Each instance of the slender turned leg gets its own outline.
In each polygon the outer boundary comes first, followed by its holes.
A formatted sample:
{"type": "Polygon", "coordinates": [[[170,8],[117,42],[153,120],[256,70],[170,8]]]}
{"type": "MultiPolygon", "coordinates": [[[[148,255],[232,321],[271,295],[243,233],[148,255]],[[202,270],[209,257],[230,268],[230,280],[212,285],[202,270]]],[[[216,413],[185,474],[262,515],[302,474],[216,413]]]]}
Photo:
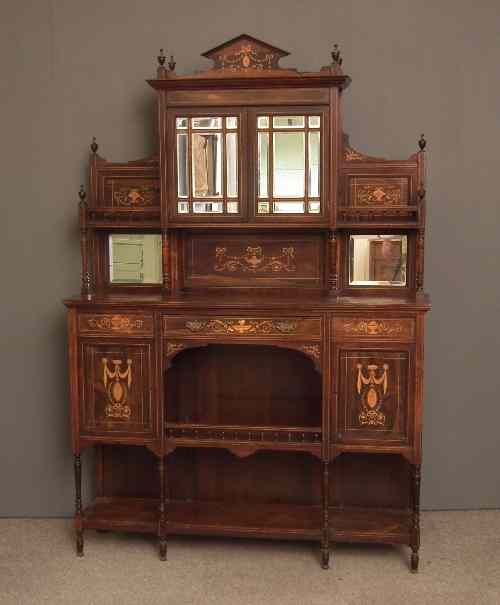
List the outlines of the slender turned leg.
{"type": "Polygon", "coordinates": [[[411,572],[418,573],[419,561],[420,535],[420,494],[421,472],[421,464],[411,466],[412,484],[412,495],[413,513],[411,537],[410,545],[412,553],[411,554],[411,572]]]}
{"type": "Polygon", "coordinates": [[[321,552],[321,565],[323,569],[329,569],[329,563],[330,554],[329,543],[329,465],[328,461],[324,461],[323,464],[322,498],[323,504],[323,518],[322,529],[321,552]]]}
{"type": "Polygon", "coordinates": [[[163,455],[159,460],[160,490],[159,519],[158,529],[159,551],[159,556],[160,560],[165,561],[167,558],[166,524],[166,497],[165,458],[163,455]]]}
{"type": "Polygon", "coordinates": [[[75,519],[74,519],[76,534],[76,548],[77,556],[83,557],[84,553],[83,525],[82,512],[81,483],[81,462],[80,453],[74,455],[74,465],[75,487],[75,519]]]}

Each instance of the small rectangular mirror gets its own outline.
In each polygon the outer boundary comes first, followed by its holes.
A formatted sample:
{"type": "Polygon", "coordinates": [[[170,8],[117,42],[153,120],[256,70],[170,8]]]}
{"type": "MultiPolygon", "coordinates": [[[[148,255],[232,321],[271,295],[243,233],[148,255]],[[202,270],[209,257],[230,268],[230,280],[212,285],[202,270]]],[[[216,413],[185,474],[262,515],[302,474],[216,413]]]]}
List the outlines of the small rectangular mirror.
{"type": "Polygon", "coordinates": [[[308,194],[310,198],[319,197],[320,185],[320,131],[315,131],[313,132],[309,132],[309,152],[308,159],[309,167],[308,182],[308,194]]]}
{"type": "Polygon", "coordinates": [[[184,133],[182,134],[177,134],[177,165],[178,197],[188,197],[188,174],[189,170],[188,165],[188,135],[184,133]]]}
{"type": "Polygon", "coordinates": [[[193,197],[197,198],[204,197],[222,197],[222,133],[192,133],[192,138],[191,142],[192,148],[192,175],[193,197]]]}
{"type": "Polygon", "coordinates": [[[263,198],[268,198],[268,167],[269,137],[269,133],[260,132],[258,135],[258,197],[263,198]]]}
{"type": "Polygon", "coordinates": [[[305,124],[305,116],[301,115],[302,116],[273,116],[273,128],[278,129],[284,128],[282,129],[304,128],[305,124]]]}
{"type": "Polygon", "coordinates": [[[305,132],[275,132],[273,135],[273,193],[276,198],[304,197],[305,193],[305,132]]]}
{"type": "Polygon", "coordinates": [[[361,234],[359,235],[350,235],[349,244],[349,284],[359,286],[388,286],[405,287],[407,282],[407,235],[373,235],[361,234]]]}
{"type": "Polygon", "coordinates": [[[111,284],[162,284],[162,244],[161,235],[157,234],[109,234],[109,278],[111,284]]]}

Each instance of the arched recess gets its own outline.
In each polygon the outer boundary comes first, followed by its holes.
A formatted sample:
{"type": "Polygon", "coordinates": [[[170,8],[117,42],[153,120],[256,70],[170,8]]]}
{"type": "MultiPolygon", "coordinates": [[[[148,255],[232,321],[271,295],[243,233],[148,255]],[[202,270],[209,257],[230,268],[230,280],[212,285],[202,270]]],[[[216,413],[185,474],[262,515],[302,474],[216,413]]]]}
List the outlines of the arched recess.
{"type": "MultiPolygon", "coordinates": [[[[196,439],[204,439],[204,433],[223,428],[227,431],[219,440],[257,441],[278,443],[285,433],[289,433],[288,444],[316,443],[315,433],[321,434],[322,411],[321,347],[316,343],[295,343],[229,342],[167,341],[164,348],[166,358],[165,371],[165,395],[167,423],[176,427],[182,426],[189,430],[196,425],[196,439]],[[234,436],[228,436],[228,429],[234,430],[234,436]],[[248,439],[243,435],[246,430],[249,434],[248,439]]],[[[206,440],[218,439],[216,435],[207,435],[206,440]]]]}

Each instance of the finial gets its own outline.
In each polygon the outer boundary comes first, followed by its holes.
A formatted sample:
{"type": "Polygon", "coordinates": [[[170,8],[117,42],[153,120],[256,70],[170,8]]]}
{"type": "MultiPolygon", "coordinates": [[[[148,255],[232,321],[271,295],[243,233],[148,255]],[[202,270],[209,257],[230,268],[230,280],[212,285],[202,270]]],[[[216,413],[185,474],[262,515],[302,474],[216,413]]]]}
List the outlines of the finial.
{"type": "Polygon", "coordinates": [[[170,60],[168,64],[170,71],[174,71],[175,69],[176,63],[174,60],[173,54],[172,56],[171,54],[170,60]]]}
{"type": "Polygon", "coordinates": [[[85,188],[84,190],[84,185],[82,184],[78,193],[80,199],[80,203],[83,204],[85,203],[86,195],[85,188]]]}
{"type": "Polygon", "coordinates": [[[90,146],[91,150],[94,154],[96,154],[98,149],[98,145],[96,141],[96,137],[93,137],[92,140],[92,142],[90,146]]]}
{"type": "Polygon", "coordinates": [[[157,58],[158,62],[161,67],[163,67],[166,59],[166,57],[164,53],[164,49],[162,47],[160,50],[160,53],[157,58]]]}
{"type": "Polygon", "coordinates": [[[340,53],[339,47],[338,43],[333,45],[333,50],[331,53],[332,58],[333,62],[339,66],[341,66],[343,60],[340,53]]]}
{"type": "Polygon", "coordinates": [[[162,47],[159,52],[161,53],[157,56],[158,64],[159,64],[157,70],[157,78],[160,79],[165,79],[167,76],[167,71],[165,67],[166,56],[162,47]]]}
{"type": "Polygon", "coordinates": [[[421,134],[418,144],[420,149],[420,151],[424,151],[426,147],[427,143],[426,138],[425,140],[424,134],[421,134]]]}

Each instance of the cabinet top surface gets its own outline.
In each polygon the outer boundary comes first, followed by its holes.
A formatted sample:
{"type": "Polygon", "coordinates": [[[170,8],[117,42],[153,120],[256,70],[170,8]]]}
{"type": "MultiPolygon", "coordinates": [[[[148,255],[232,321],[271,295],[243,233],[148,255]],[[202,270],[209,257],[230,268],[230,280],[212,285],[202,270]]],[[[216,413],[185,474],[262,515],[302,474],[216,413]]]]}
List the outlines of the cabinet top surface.
{"type": "Polygon", "coordinates": [[[116,294],[96,295],[89,298],[82,296],[76,296],[63,300],[67,307],[138,307],[183,309],[187,308],[198,309],[202,311],[225,309],[245,309],[257,312],[268,309],[278,309],[282,311],[324,311],[361,310],[414,311],[428,311],[430,307],[430,300],[427,294],[409,297],[358,297],[336,296],[321,292],[304,292],[262,291],[250,293],[243,291],[225,291],[181,292],[169,295],[155,294],[116,294]]]}

